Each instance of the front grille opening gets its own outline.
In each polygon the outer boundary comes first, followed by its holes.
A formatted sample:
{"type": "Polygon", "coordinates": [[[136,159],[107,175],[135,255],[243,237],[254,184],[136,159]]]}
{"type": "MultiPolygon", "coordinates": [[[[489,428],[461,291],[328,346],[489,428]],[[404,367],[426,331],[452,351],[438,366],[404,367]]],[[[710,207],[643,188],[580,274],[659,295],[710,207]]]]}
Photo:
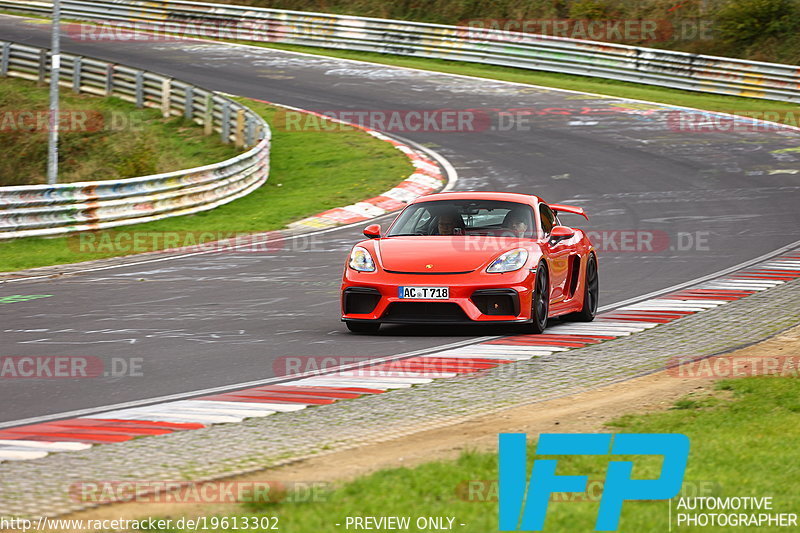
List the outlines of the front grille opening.
{"type": "Polygon", "coordinates": [[[368,314],[373,312],[380,300],[381,296],[379,290],[368,288],[347,288],[344,293],[344,310],[345,314],[368,314]]]}
{"type": "Polygon", "coordinates": [[[471,299],[474,305],[485,315],[511,315],[515,316],[519,314],[519,301],[517,291],[500,289],[484,290],[477,291],[472,295],[471,299]]]}
{"type": "Polygon", "coordinates": [[[469,320],[468,316],[466,315],[458,304],[450,302],[394,302],[389,305],[387,310],[382,318],[387,320],[398,321],[421,322],[427,321],[436,322],[456,322],[469,320]]]}

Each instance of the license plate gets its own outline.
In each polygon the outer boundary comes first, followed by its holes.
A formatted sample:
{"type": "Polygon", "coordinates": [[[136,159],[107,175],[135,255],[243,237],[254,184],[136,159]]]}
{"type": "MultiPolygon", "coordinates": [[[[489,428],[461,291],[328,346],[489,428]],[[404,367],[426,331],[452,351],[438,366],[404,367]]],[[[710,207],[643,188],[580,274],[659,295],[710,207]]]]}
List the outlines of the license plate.
{"type": "Polygon", "coordinates": [[[425,287],[403,286],[398,287],[399,298],[404,299],[449,299],[449,287],[425,287]]]}

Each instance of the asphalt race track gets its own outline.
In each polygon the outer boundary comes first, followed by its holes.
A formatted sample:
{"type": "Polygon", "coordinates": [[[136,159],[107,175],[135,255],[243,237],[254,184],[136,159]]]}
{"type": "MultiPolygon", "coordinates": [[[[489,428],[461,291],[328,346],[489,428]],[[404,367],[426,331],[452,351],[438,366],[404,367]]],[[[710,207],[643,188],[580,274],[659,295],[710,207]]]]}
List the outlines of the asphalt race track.
{"type": "MultiPolygon", "coordinates": [[[[454,165],[460,177],[455,190],[477,189],[535,193],[552,202],[575,203],[587,209],[590,222],[566,221],[606,235],[600,245],[601,305],[610,304],[703,276],[761,255],[800,239],[800,155],[797,131],[696,132],[670,127],[675,110],[594,96],[248,47],[196,42],[86,42],[63,37],[63,50],[164,73],[212,89],[318,111],[534,108],[544,113],[514,127],[493,127],[471,132],[399,132],[401,136],[436,150],[454,165]],[[640,241],[623,243],[619,231],[640,230],[640,241]]],[[[75,380],[5,380],[0,388],[0,423],[267,378],[280,373],[282,356],[381,356],[408,352],[508,331],[500,329],[384,327],[378,336],[352,336],[339,321],[338,289],[344,256],[361,231],[350,227],[311,237],[267,253],[226,253],[202,255],[81,274],[59,279],[8,283],[0,286],[0,295],[52,295],[0,306],[0,356],[73,355],[141,360],[142,376],[75,380]]],[[[0,15],[0,38],[48,47],[50,26],[0,15]]]]}

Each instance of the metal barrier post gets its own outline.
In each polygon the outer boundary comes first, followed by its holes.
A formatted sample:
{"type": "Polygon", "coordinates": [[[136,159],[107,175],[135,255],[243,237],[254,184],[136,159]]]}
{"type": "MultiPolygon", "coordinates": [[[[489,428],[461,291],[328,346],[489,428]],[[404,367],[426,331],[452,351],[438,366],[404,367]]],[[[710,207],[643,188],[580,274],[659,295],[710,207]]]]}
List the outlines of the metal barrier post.
{"type": "Polygon", "coordinates": [[[46,79],[46,74],[48,59],[48,50],[44,49],[41,49],[39,54],[38,73],[38,84],[43,85],[46,79]]]}
{"type": "MultiPolygon", "coordinates": [[[[266,181],[269,169],[263,162],[269,155],[270,146],[266,142],[262,147],[201,167],[127,179],[85,182],[78,184],[59,184],[59,194],[54,195],[52,187],[32,186],[0,187],[0,241],[22,237],[60,235],[136,223],[203,211],[233,200],[249,192],[266,181]],[[20,210],[8,215],[6,209],[20,210]],[[13,219],[13,224],[7,224],[10,215],[13,219]]],[[[226,97],[183,82],[178,85],[185,93],[177,95],[173,106],[172,95],[172,80],[150,72],[111,64],[103,61],[65,54],[62,58],[71,69],[60,78],[49,65],[50,58],[46,49],[0,40],[0,71],[7,76],[23,77],[35,82],[49,78],[53,83],[70,82],[74,91],[87,89],[101,96],[109,91],[132,99],[140,106],[153,103],[160,106],[165,116],[181,115],[186,111],[213,134],[218,112],[225,116],[221,129],[228,144],[233,139],[230,128],[236,127],[235,137],[238,143],[243,143],[244,129],[249,143],[254,127],[269,133],[269,127],[260,116],[226,97]],[[237,110],[234,123],[231,110],[237,110]],[[148,98],[148,90],[156,92],[148,98]]]]}
{"type": "Polygon", "coordinates": [[[245,146],[249,147],[255,144],[253,138],[254,140],[254,127],[253,120],[249,116],[246,118],[245,133],[245,146]]]}
{"type": "Polygon", "coordinates": [[[81,93],[82,63],[82,57],[78,56],[74,58],[73,65],[72,87],[72,91],[76,93],[81,93]]]}
{"type": "Polygon", "coordinates": [[[8,74],[10,54],[11,43],[3,42],[2,45],[2,50],[0,53],[0,76],[6,77],[8,74]]]}
{"type": "Polygon", "coordinates": [[[244,109],[239,108],[236,112],[235,144],[238,147],[244,147],[244,135],[245,117],[245,113],[244,109]]]}
{"type": "Polygon", "coordinates": [[[191,120],[193,117],[193,108],[194,92],[192,87],[188,86],[184,89],[184,118],[191,120]]]}
{"type": "Polygon", "coordinates": [[[204,107],[204,117],[203,121],[204,125],[204,134],[208,136],[212,135],[213,131],[213,98],[211,94],[207,93],[205,98],[204,107]]]}
{"type": "Polygon", "coordinates": [[[171,113],[171,79],[167,78],[162,79],[161,104],[161,110],[163,118],[168,118],[171,113]]]}
{"type": "Polygon", "coordinates": [[[113,64],[109,64],[106,69],[105,90],[105,96],[108,97],[112,96],[113,90],[114,85],[113,80],[115,65],[113,64]]]}
{"type": "Polygon", "coordinates": [[[222,143],[230,143],[230,104],[227,100],[223,102],[222,113],[221,136],[222,143]]]}
{"type": "Polygon", "coordinates": [[[142,108],[144,105],[143,75],[143,73],[141,70],[137,70],[135,74],[135,100],[137,108],[142,108]]]}

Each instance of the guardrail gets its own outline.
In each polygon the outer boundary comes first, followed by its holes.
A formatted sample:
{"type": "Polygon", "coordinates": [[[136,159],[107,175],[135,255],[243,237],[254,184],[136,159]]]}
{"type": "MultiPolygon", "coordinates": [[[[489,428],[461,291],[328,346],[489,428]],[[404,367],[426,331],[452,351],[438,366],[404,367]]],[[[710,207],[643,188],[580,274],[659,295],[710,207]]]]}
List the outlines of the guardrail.
{"type": "MultiPolygon", "coordinates": [[[[182,116],[203,126],[207,135],[217,131],[224,142],[251,149],[235,157],[212,165],[173,172],[127,179],[43,185],[0,187],[0,239],[61,234],[146,222],[208,210],[248,194],[263,184],[268,179],[271,132],[266,122],[250,109],[219,94],[158,74],[70,54],[61,54],[59,84],[76,92],[118,97],[144,107],[158,108],[164,117],[182,116]]],[[[43,82],[49,79],[50,54],[49,50],[0,40],[0,76],[10,76],[43,82]]]]}
{"type": "MultiPolygon", "coordinates": [[[[741,60],[601,42],[572,39],[533,34],[372,18],[184,1],[145,1],[63,0],[62,14],[65,18],[100,21],[107,24],[127,22],[131,28],[191,36],[211,36],[259,42],[274,42],[481,63],[589,76],[689,90],[775,100],[800,101],[800,70],[795,66],[741,60]]],[[[14,0],[0,0],[0,8],[48,14],[51,4],[46,2],[25,3],[14,0]]]]}

